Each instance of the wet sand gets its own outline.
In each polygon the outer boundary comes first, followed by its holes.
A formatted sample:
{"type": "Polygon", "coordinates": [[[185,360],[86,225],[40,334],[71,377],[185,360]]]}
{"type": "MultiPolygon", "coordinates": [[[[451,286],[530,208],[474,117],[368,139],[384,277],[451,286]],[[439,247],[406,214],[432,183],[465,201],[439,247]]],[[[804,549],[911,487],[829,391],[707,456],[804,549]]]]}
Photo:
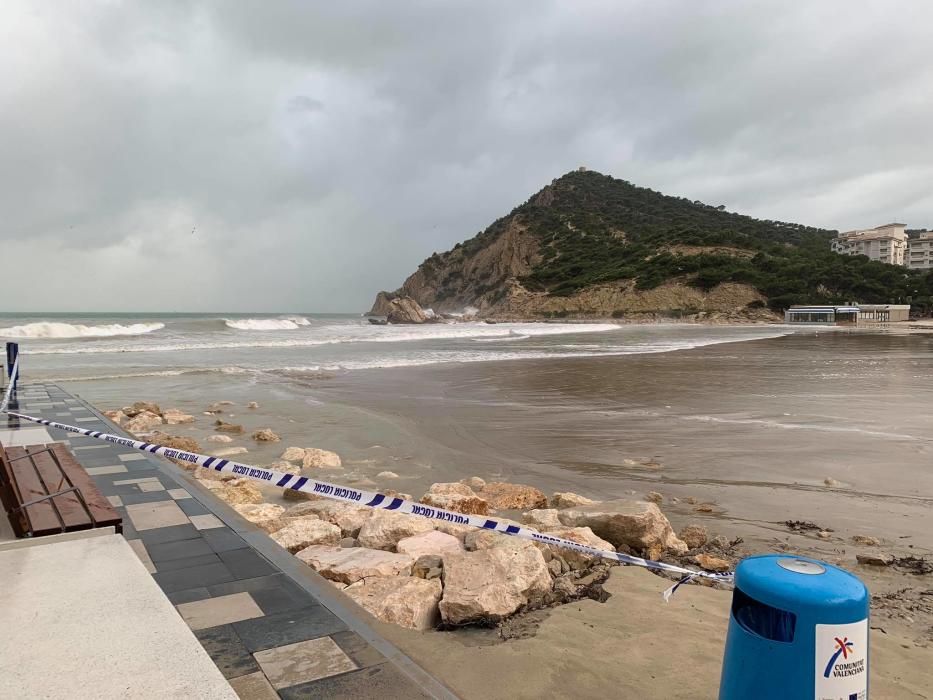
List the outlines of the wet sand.
{"type": "MultiPolygon", "coordinates": [[[[668,605],[662,602],[660,594],[667,583],[642,569],[616,568],[604,587],[613,595],[603,604],[588,599],[552,610],[532,637],[491,644],[492,635],[420,633],[377,622],[379,631],[465,699],[520,698],[614,698],[712,699],[717,696],[730,600],[729,593],[698,587],[680,590],[668,605]]],[[[933,651],[916,645],[907,637],[871,632],[871,697],[875,700],[917,700],[930,697],[929,689],[933,683],[933,651]]]]}

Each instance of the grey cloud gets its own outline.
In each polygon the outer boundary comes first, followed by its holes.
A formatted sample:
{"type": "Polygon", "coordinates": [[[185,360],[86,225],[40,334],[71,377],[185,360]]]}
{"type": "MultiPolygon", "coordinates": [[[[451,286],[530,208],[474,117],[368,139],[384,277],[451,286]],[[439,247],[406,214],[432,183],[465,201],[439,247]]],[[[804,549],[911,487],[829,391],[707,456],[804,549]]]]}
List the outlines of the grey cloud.
{"type": "Polygon", "coordinates": [[[423,258],[477,232],[558,175],[581,164],[662,191],[757,215],[835,228],[874,225],[895,218],[933,228],[933,142],[926,136],[933,119],[933,71],[926,36],[933,12],[926,3],[643,2],[639,3],[303,3],[299,2],[37,3],[11,1],[0,7],[0,60],[9,70],[0,90],[0,205],[4,213],[0,242],[24,261],[22,276],[46,261],[80,261],[81,273],[43,283],[39,298],[4,300],[21,308],[63,308],[62,298],[79,308],[363,310],[378,289],[395,287],[423,258]],[[159,295],[113,297],[107,279],[134,281],[159,295]]]}

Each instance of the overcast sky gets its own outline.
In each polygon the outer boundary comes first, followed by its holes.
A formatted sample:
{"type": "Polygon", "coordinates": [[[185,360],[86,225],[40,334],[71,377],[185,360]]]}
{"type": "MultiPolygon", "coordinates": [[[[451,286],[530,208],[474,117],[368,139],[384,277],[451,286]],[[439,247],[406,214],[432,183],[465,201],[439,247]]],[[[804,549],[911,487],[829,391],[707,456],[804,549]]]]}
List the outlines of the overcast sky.
{"type": "Polygon", "coordinates": [[[872,226],[894,220],[933,229],[933,4],[926,2],[705,2],[350,2],[262,1],[156,2],[4,0],[0,7],[0,203],[3,219],[0,229],[0,310],[76,310],[365,311],[378,289],[395,289],[425,257],[470,237],[556,177],[581,165],[646,186],[757,216],[840,229],[872,226]]]}

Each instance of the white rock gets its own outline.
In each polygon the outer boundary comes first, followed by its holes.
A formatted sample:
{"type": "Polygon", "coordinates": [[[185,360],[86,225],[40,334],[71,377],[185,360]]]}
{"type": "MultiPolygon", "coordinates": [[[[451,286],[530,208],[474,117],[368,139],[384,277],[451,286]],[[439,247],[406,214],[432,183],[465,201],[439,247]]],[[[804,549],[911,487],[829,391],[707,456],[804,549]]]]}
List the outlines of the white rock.
{"type": "Polygon", "coordinates": [[[442,555],[464,551],[459,538],[437,531],[433,530],[399,540],[396,546],[396,552],[407,554],[416,559],[424,555],[442,555]]]}
{"type": "Polygon", "coordinates": [[[596,504],[596,501],[571,492],[555,492],[551,499],[551,507],[559,509],[596,504]]]}
{"type": "Polygon", "coordinates": [[[125,422],[122,427],[127,431],[131,433],[149,433],[156,425],[162,425],[164,422],[161,416],[147,411],[142,411],[125,422]]]}
{"type": "MultiPolygon", "coordinates": [[[[611,543],[595,535],[589,527],[563,527],[550,530],[547,534],[598,549],[612,552],[616,549],[611,543]]],[[[557,545],[547,545],[553,554],[559,555],[574,570],[579,570],[587,568],[595,562],[599,561],[601,557],[590,555],[557,545]]]]}
{"type": "Polygon", "coordinates": [[[399,478],[399,475],[393,472],[389,471],[384,471],[377,474],[375,478],[388,479],[395,479],[399,478]]]}
{"type": "Polygon", "coordinates": [[[206,438],[206,442],[221,443],[230,443],[234,440],[230,436],[226,435],[216,434],[218,435],[211,435],[206,438]]]}
{"type": "Polygon", "coordinates": [[[336,469],[342,468],[341,458],[336,453],[321,449],[315,448],[305,448],[302,463],[303,468],[313,468],[336,469]]]}
{"type": "Polygon", "coordinates": [[[252,401],[247,404],[247,408],[252,409],[259,409],[259,405],[256,401],[252,401]]]}
{"type": "Polygon", "coordinates": [[[106,417],[118,426],[122,424],[127,418],[127,417],[122,410],[109,410],[103,412],[104,416],[106,417]]]}
{"type": "Polygon", "coordinates": [[[276,442],[280,441],[280,437],[275,432],[267,428],[265,428],[254,432],[251,436],[253,440],[260,442],[276,442]]]}
{"type": "Polygon", "coordinates": [[[293,554],[312,545],[336,545],[342,537],[340,528],[335,525],[323,521],[313,516],[298,519],[290,520],[286,526],[274,532],[270,537],[293,554]]]}
{"type": "Polygon", "coordinates": [[[455,624],[481,620],[497,620],[513,613],[524,605],[538,600],[551,590],[551,577],[542,553],[529,542],[524,542],[524,547],[496,547],[480,551],[446,555],[444,559],[444,591],[439,606],[443,621],[455,624]]]}
{"type": "Polygon", "coordinates": [[[282,518],[285,508],[276,504],[264,503],[258,504],[234,504],[233,508],[243,517],[268,533],[272,533],[283,528],[286,522],[282,518]]]}
{"type": "Polygon", "coordinates": [[[460,482],[465,484],[475,491],[481,491],[485,487],[486,483],[483,479],[479,477],[474,476],[463,480],[460,482]]]}
{"type": "Polygon", "coordinates": [[[378,577],[365,580],[362,585],[350,587],[344,591],[352,599],[376,618],[384,622],[398,625],[405,628],[423,631],[433,629],[439,622],[438,603],[443,592],[440,579],[425,580],[420,578],[378,577]]]}
{"type": "Polygon", "coordinates": [[[163,412],[164,422],[169,425],[187,424],[195,422],[194,416],[185,413],[177,409],[168,409],[163,412]]]}
{"type": "Polygon", "coordinates": [[[368,508],[356,506],[332,500],[323,499],[304,503],[289,508],[285,514],[285,518],[303,517],[309,514],[315,515],[321,519],[337,526],[341,529],[343,537],[357,537],[364,524],[372,517],[373,513],[378,512],[368,508]]]}
{"type": "Polygon", "coordinates": [[[394,550],[400,540],[435,529],[434,523],[426,518],[383,510],[376,509],[372,514],[363,524],[357,538],[363,547],[382,550],[394,550]]]}
{"type": "Polygon", "coordinates": [[[669,521],[654,503],[620,499],[590,505],[564,509],[559,512],[559,519],[565,525],[572,527],[590,527],[595,534],[616,546],[625,545],[637,551],[645,552],[649,558],[656,559],[666,550],[680,555],[687,551],[687,545],[676,536],[669,521]]]}
{"type": "Polygon", "coordinates": [[[285,460],[280,460],[266,465],[268,469],[285,473],[297,475],[300,473],[300,467],[285,460]]]}
{"type": "Polygon", "coordinates": [[[547,531],[549,529],[563,526],[559,519],[557,509],[535,509],[522,514],[522,522],[541,532],[547,531]]]}
{"type": "Polygon", "coordinates": [[[280,459],[290,461],[302,461],[306,452],[303,448],[295,447],[287,447],[280,457],[280,459]]]}
{"type": "Polygon", "coordinates": [[[407,555],[358,547],[352,548],[324,545],[313,545],[298,552],[295,556],[319,572],[324,578],[345,583],[352,583],[367,577],[390,576],[409,576],[414,559],[407,555]]]}

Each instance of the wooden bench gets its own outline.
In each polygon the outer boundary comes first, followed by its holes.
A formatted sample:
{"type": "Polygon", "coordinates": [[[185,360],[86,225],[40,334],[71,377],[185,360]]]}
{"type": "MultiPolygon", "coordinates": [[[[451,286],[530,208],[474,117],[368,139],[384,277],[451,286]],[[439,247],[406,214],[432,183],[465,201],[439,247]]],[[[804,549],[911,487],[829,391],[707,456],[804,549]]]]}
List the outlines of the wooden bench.
{"type": "Polygon", "coordinates": [[[40,536],[114,525],[117,534],[122,532],[122,517],[99,491],[87,473],[62,443],[54,444],[0,448],[0,497],[16,537],[40,536]]]}

